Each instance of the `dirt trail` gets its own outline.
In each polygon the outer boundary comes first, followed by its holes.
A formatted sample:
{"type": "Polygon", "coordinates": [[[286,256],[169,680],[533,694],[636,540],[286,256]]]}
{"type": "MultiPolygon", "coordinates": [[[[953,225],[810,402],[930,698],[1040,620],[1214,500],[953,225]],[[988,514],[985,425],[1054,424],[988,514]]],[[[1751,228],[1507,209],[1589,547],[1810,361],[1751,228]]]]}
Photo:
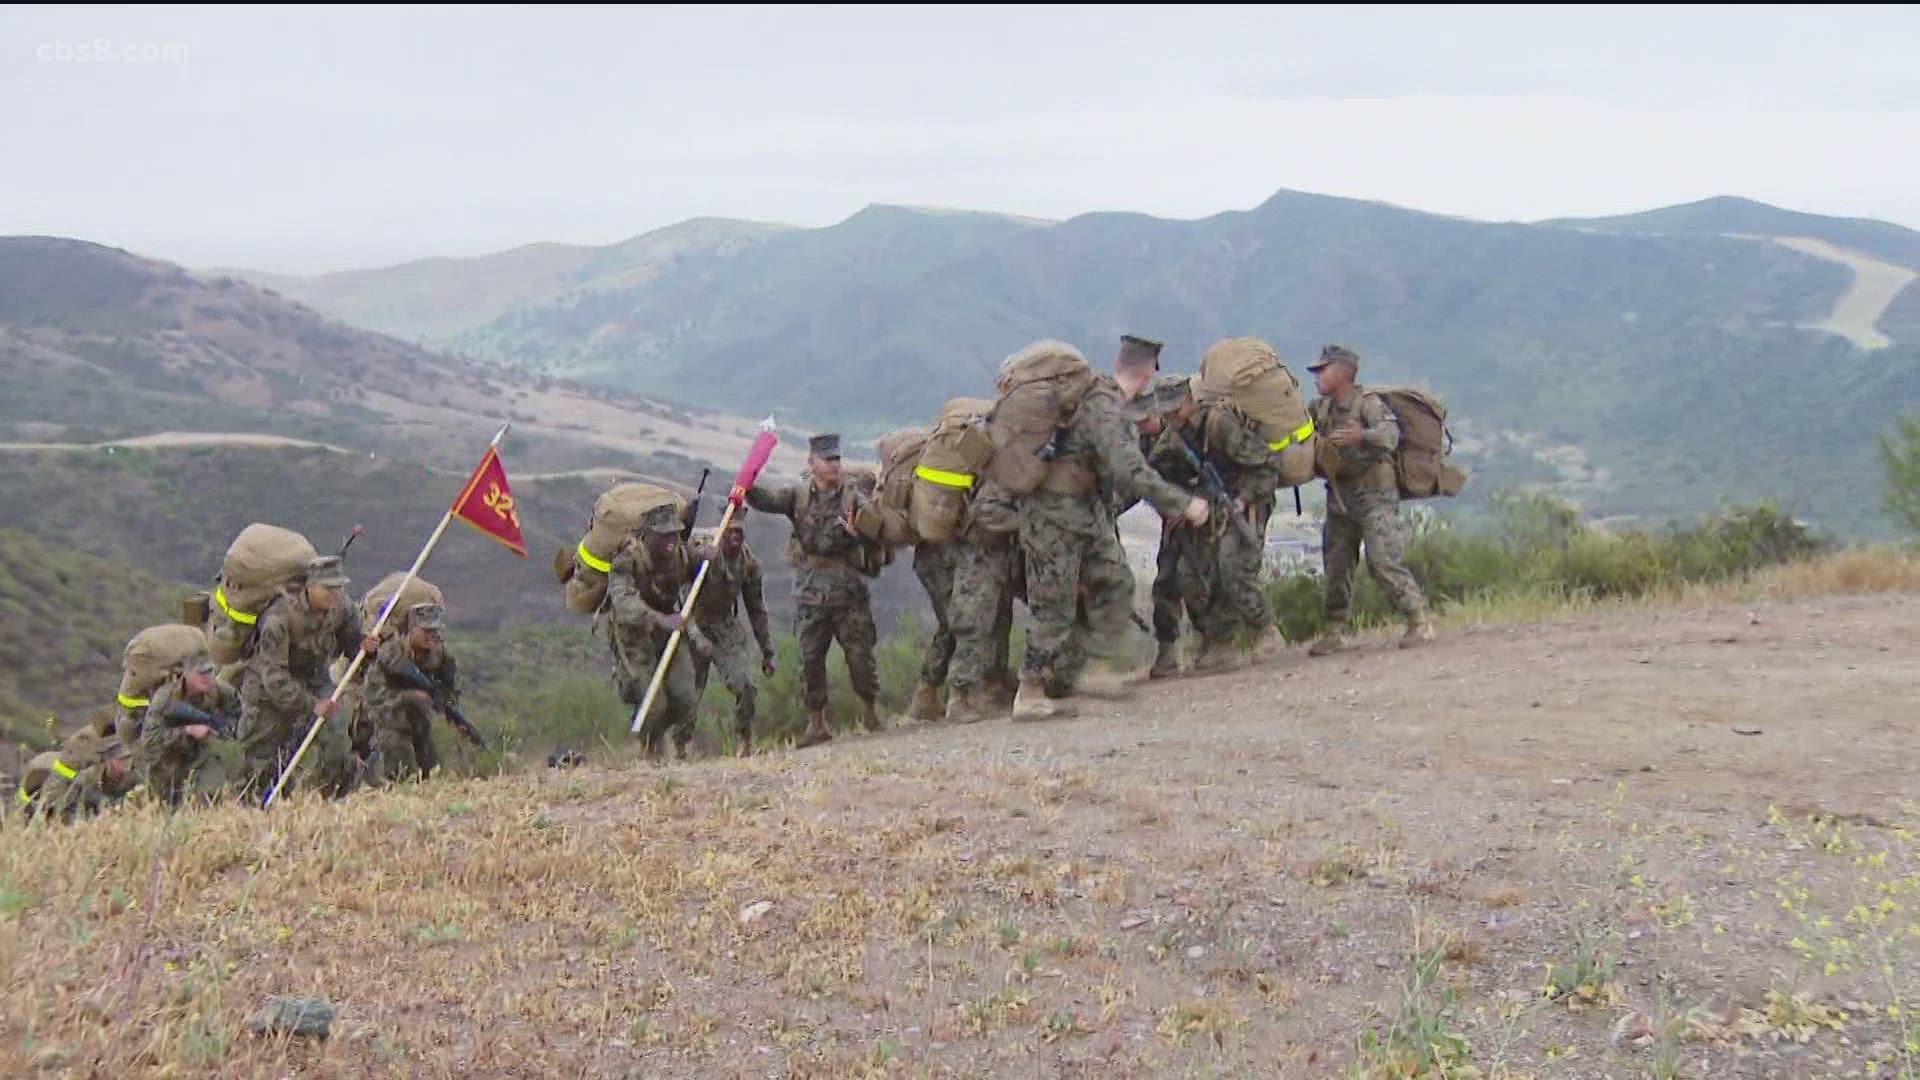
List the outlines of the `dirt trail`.
{"type": "Polygon", "coordinates": [[[1773,237],[1774,242],[1811,256],[1847,265],[1854,273],[1853,285],[1836,301],[1832,311],[1826,319],[1807,327],[1844,336],[1862,349],[1886,349],[1893,341],[1877,329],[1877,324],[1902,290],[1919,275],[1913,269],[1860,254],[1818,239],[1802,237],[1773,237]]]}
{"type": "Polygon", "coordinates": [[[141,449],[167,449],[200,447],[317,448],[339,453],[354,453],[345,448],[329,444],[287,437],[253,433],[225,433],[168,431],[124,439],[95,443],[44,443],[22,442],[0,443],[0,452],[73,452],[118,448],[141,449]]]}

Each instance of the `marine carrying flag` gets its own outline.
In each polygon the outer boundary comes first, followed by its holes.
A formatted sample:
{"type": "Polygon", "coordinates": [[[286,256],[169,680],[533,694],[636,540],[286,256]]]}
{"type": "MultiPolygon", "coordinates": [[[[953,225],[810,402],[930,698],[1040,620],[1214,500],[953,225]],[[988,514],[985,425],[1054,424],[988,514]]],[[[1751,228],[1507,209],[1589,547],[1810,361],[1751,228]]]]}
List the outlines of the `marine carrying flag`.
{"type": "Polygon", "coordinates": [[[494,446],[490,446],[451,510],[451,514],[498,541],[523,558],[527,553],[520,523],[503,465],[494,446]]]}

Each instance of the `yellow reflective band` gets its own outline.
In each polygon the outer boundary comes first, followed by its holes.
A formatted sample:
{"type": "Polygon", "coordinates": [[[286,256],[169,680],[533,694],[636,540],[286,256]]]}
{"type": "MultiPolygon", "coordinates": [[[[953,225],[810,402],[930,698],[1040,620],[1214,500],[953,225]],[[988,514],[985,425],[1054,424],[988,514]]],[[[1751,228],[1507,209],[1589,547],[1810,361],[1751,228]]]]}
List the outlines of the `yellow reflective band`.
{"type": "Polygon", "coordinates": [[[1302,442],[1315,433],[1315,426],[1310,418],[1305,424],[1298,428],[1289,436],[1280,440],[1268,443],[1271,451],[1281,451],[1296,443],[1302,442]]]}
{"type": "Polygon", "coordinates": [[[921,465],[915,467],[915,476],[937,485],[969,491],[975,483],[975,475],[943,470],[921,465]]]}
{"type": "Polygon", "coordinates": [[[24,784],[16,791],[16,797],[19,802],[23,804],[32,803],[33,797],[26,789],[24,784]]]}
{"type": "Polygon", "coordinates": [[[149,706],[151,699],[131,697],[125,694],[118,694],[117,698],[118,704],[127,709],[143,708],[149,706]]]}
{"type": "Polygon", "coordinates": [[[77,771],[60,759],[55,759],[51,766],[53,771],[62,777],[71,780],[77,778],[77,771]]]}
{"type": "Polygon", "coordinates": [[[217,606],[231,621],[246,625],[254,625],[257,621],[257,616],[231,606],[224,594],[224,586],[217,586],[213,598],[217,606]]]}
{"type": "Polygon", "coordinates": [[[580,561],[592,569],[604,574],[610,574],[612,567],[610,561],[601,559],[593,554],[588,548],[584,538],[578,547],[577,552],[580,561]]]}

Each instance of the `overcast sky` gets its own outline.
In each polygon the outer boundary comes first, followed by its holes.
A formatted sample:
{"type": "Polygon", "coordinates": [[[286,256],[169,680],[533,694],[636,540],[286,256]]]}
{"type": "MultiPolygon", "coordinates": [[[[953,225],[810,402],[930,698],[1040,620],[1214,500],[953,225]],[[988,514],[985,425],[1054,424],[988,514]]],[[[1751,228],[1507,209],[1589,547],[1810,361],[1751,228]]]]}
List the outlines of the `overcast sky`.
{"type": "Polygon", "coordinates": [[[1920,228],[1920,8],[1554,10],[980,9],[107,9],[13,7],[0,13],[0,232],[77,236],[188,264],[308,271],[380,264],[431,254],[478,254],[541,239],[603,244],[701,214],[824,226],[876,202],[998,210],[1050,219],[1119,208],[1185,219],[1254,206],[1281,187],[1381,200],[1415,208],[1496,220],[1620,212],[1732,192],[1812,212],[1873,216],[1920,228]]]}

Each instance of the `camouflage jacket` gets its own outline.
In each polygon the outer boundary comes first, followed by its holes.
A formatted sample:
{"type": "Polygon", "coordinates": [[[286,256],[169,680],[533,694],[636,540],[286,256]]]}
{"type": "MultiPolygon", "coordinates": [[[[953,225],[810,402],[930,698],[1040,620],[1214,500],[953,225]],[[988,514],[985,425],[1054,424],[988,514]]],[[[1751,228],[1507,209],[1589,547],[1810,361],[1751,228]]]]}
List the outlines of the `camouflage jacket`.
{"type": "MultiPolygon", "coordinates": [[[[663,646],[672,632],[663,624],[667,618],[678,613],[686,590],[698,568],[685,543],[676,544],[671,555],[657,561],[650,555],[642,539],[630,539],[615,556],[609,578],[606,609],[616,647],[649,643],[663,646]]],[[[703,642],[694,626],[688,624],[687,635],[703,642]]]]}
{"type": "Polygon", "coordinates": [[[191,757],[206,741],[193,738],[184,729],[196,723],[204,722],[197,714],[212,714],[232,719],[237,715],[240,705],[238,692],[226,684],[216,681],[212,692],[203,696],[193,696],[186,692],[184,676],[175,674],[151,695],[146,717],[139,736],[140,756],[144,761],[155,761],[172,756],[191,757]]]}
{"type": "Polygon", "coordinates": [[[1375,492],[1397,490],[1392,461],[1400,436],[1398,419],[1383,398],[1357,385],[1348,402],[1342,405],[1327,397],[1316,398],[1309,410],[1320,434],[1316,453],[1318,469],[1336,492],[1364,490],[1375,492]],[[1334,430],[1351,419],[1365,430],[1365,441],[1358,447],[1340,448],[1329,438],[1334,430]]]}
{"type": "Polygon", "coordinates": [[[259,617],[240,689],[242,704],[250,708],[265,708],[284,715],[310,715],[317,701],[332,691],[327,669],[336,657],[350,656],[359,650],[363,634],[357,606],[346,601],[325,615],[311,611],[303,591],[294,591],[275,597],[259,617]]]}
{"type": "Polygon", "coordinates": [[[743,544],[736,556],[726,557],[716,544],[702,539],[693,546],[691,557],[696,566],[703,560],[709,560],[708,569],[693,611],[694,621],[704,628],[711,629],[730,623],[744,607],[755,640],[764,655],[773,654],[767,610],[764,601],[763,577],[760,565],[748,547],[743,544]]]}
{"type": "Polygon", "coordinates": [[[865,603],[868,598],[867,576],[860,568],[866,542],[843,524],[849,510],[856,508],[863,498],[845,481],[835,489],[812,489],[803,497],[801,485],[770,488],[756,485],[746,493],[747,504],[756,511],[786,516],[793,525],[788,551],[794,570],[794,595],[800,604],[828,606],[846,602],[865,603]]]}
{"type": "Polygon", "coordinates": [[[1273,501],[1280,484],[1280,460],[1253,422],[1238,411],[1226,405],[1216,403],[1201,406],[1195,415],[1192,434],[1197,436],[1199,453],[1218,470],[1233,495],[1252,507],[1273,501]]]}
{"type": "Polygon", "coordinates": [[[411,711],[429,719],[435,713],[432,708],[421,710],[407,702],[404,696],[410,690],[422,690],[437,697],[442,704],[458,707],[457,665],[454,657],[443,645],[433,648],[425,658],[414,657],[404,635],[397,634],[384,642],[365,680],[364,698],[369,716],[389,716],[411,711]],[[412,675],[416,671],[432,684],[431,688],[418,685],[412,675]]]}
{"type": "Polygon", "coordinates": [[[57,772],[50,775],[33,800],[33,813],[36,818],[51,818],[62,821],[91,816],[127,795],[137,783],[130,769],[118,783],[109,777],[106,764],[97,762],[78,769],[75,776],[69,778],[57,772]]]}
{"type": "Polygon", "coordinates": [[[1163,515],[1180,515],[1191,497],[1155,473],[1142,454],[1135,426],[1120,413],[1121,391],[1110,376],[1100,375],[1059,435],[1054,461],[1079,463],[1092,471],[1098,486],[1091,497],[1040,488],[1021,497],[1021,514],[1026,521],[1044,520],[1054,527],[1087,536],[1100,536],[1113,532],[1115,507],[1144,499],[1163,515]]]}

